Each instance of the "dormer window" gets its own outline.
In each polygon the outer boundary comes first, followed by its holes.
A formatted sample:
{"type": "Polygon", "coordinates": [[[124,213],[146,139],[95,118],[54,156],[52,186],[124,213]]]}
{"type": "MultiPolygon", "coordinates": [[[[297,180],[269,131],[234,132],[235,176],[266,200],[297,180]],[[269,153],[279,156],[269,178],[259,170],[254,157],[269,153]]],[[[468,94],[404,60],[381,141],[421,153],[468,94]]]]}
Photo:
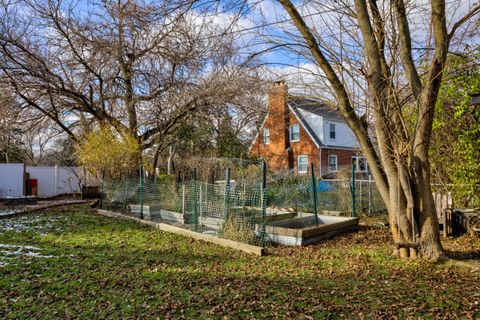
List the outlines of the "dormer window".
{"type": "Polygon", "coordinates": [[[270,136],[269,130],[268,128],[264,128],[263,131],[263,141],[264,145],[268,145],[269,144],[270,136]]]}
{"type": "Polygon", "coordinates": [[[290,142],[295,142],[300,140],[300,129],[298,124],[294,124],[290,126],[290,142]]]}
{"type": "Polygon", "coordinates": [[[332,123],[329,124],[330,139],[335,139],[336,137],[336,125],[332,123]]]}

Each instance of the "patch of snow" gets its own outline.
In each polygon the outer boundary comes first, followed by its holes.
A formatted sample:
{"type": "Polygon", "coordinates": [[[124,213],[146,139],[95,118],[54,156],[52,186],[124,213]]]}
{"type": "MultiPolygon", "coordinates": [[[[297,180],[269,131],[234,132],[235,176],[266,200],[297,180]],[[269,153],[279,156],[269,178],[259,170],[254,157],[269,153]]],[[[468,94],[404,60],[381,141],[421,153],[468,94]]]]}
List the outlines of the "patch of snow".
{"type": "MultiPolygon", "coordinates": [[[[67,218],[62,216],[54,217],[47,217],[39,215],[34,216],[30,215],[24,215],[0,220],[0,233],[10,231],[14,231],[18,233],[31,230],[39,231],[47,229],[51,229],[54,227],[54,223],[58,221],[63,222],[67,222],[67,218]]],[[[61,231],[61,228],[56,226],[55,231],[61,231]]]]}
{"type": "Polygon", "coordinates": [[[39,248],[31,246],[14,245],[2,244],[0,242],[0,248],[15,248],[31,250],[44,250],[41,248],[39,248]]]}
{"type": "Polygon", "coordinates": [[[1,210],[0,211],[0,216],[9,216],[21,211],[22,210],[7,209],[3,209],[1,210]]]}
{"type": "MultiPolygon", "coordinates": [[[[62,227],[70,224],[69,217],[61,215],[56,216],[39,214],[40,215],[26,215],[16,216],[0,219],[0,234],[7,232],[11,232],[20,233],[28,231],[32,232],[36,235],[41,236],[45,236],[53,229],[57,232],[62,231],[62,227]]],[[[22,245],[6,244],[0,243],[0,267],[14,263],[19,257],[36,258],[46,258],[75,257],[72,255],[56,255],[48,254],[44,251],[45,249],[27,245],[22,245]]],[[[27,261],[22,261],[22,263],[30,263],[27,261]]]]}
{"type": "MultiPolygon", "coordinates": [[[[31,246],[13,245],[4,244],[0,244],[0,255],[6,255],[5,259],[6,258],[10,258],[7,256],[19,256],[19,255],[36,258],[56,258],[61,257],[63,256],[48,255],[40,253],[42,252],[37,252],[44,250],[44,249],[31,246]],[[7,250],[2,250],[2,248],[6,249],[7,250]]],[[[70,257],[72,255],[66,255],[70,257]]]]}
{"type": "Polygon", "coordinates": [[[21,250],[16,250],[18,251],[0,251],[0,254],[11,255],[21,255],[29,257],[42,258],[54,258],[58,256],[48,255],[44,255],[38,252],[28,251],[25,252],[21,250]]]}

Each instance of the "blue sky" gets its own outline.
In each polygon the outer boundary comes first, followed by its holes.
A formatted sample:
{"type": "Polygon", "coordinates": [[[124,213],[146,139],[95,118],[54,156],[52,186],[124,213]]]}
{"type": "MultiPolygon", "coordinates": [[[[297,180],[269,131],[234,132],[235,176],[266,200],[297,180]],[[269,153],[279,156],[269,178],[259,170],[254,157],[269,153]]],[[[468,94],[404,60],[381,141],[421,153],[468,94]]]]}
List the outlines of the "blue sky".
{"type": "MultiPolygon", "coordinates": [[[[232,6],[230,1],[212,2],[208,0],[203,0],[196,3],[194,9],[200,17],[202,11],[206,11],[207,18],[214,24],[225,27],[239,14],[239,19],[229,31],[236,35],[238,45],[245,56],[261,51],[259,58],[261,62],[266,64],[271,71],[279,76],[296,73],[291,79],[306,79],[311,82],[317,81],[314,75],[318,70],[312,62],[304,58],[309,56],[308,51],[305,56],[293,51],[300,48],[303,43],[296,30],[289,21],[285,11],[276,0],[247,0],[248,7],[242,6],[245,2],[239,1],[232,6]],[[276,42],[296,42],[297,46],[292,46],[289,50],[278,48],[271,50],[266,50],[274,46],[276,42]],[[210,6],[213,2],[216,6],[210,6]]],[[[338,30],[335,25],[340,13],[329,12],[322,7],[323,3],[330,5],[335,2],[327,0],[318,0],[314,1],[295,1],[299,10],[306,18],[307,24],[316,31],[324,45],[335,47],[332,43],[338,35],[338,30]]],[[[429,0],[411,0],[418,6],[410,11],[409,19],[415,47],[425,47],[425,39],[430,33],[428,21],[429,9],[429,0]]],[[[63,5],[65,9],[70,6],[75,6],[74,14],[90,18],[95,18],[91,13],[96,11],[95,6],[102,0],[64,0],[63,5]]],[[[449,24],[455,21],[465,13],[476,1],[472,0],[453,0],[448,2],[449,24]]],[[[346,52],[345,56],[358,59],[362,59],[361,47],[356,47],[355,40],[362,38],[358,32],[357,37],[343,38],[343,43],[350,43],[354,45],[351,53],[346,52]]],[[[419,58],[426,52],[421,49],[414,51],[414,56],[419,58]]],[[[156,4],[161,3],[155,0],[144,0],[156,4]]],[[[342,17],[348,24],[348,18],[342,17]]]]}

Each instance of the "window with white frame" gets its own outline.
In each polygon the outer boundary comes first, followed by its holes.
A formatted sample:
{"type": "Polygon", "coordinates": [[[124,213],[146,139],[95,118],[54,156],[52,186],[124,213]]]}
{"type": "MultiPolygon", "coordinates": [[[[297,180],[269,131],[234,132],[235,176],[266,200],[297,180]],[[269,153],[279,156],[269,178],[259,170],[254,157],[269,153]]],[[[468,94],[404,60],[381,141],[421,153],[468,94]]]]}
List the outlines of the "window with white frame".
{"type": "Polygon", "coordinates": [[[338,168],[337,157],[337,155],[329,155],[329,163],[328,161],[329,167],[329,171],[332,172],[337,172],[338,168]]]}
{"type": "Polygon", "coordinates": [[[304,155],[300,155],[299,157],[298,155],[298,162],[297,166],[298,168],[298,173],[300,174],[309,172],[308,171],[308,156],[304,155]]]}
{"type": "Polygon", "coordinates": [[[329,133],[330,133],[329,135],[330,139],[336,139],[336,124],[332,123],[330,123],[329,126],[329,133]]]}
{"type": "Polygon", "coordinates": [[[356,166],[355,167],[356,172],[368,172],[368,166],[367,161],[365,157],[357,156],[353,156],[352,159],[352,164],[356,166]]]}
{"type": "Polygon", "coordinates": [[[290,142],[295,142],[300,140],[300,129],[298,124],[294,124],[290,126],[290,142]]]}
{"type": "Polygon", "coordinates": [[[269,130],[268,128],[264,128],[263,131],[263,143],[266,145],[268,145],[270,140],[270,135],[269,130]]]}

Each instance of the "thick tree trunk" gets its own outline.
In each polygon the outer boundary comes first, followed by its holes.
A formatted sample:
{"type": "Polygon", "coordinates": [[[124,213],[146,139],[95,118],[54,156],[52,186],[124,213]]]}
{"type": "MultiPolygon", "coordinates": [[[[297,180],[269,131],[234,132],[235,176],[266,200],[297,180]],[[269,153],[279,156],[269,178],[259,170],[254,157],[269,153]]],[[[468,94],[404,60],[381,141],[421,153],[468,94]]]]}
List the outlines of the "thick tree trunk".
{"type": "Polygon", "coordinates": [[[401,63],[396,64],[388,63],[385,54],[385,26],[384,19],[375,1],[354,0],[355,18],[362,35],[362,47],[368,64],[361,69],[369,86],[370,106],[374,120],[372,124],[375,140],[356,114],[344,82],[338,76],[330,61],[325,55],[317,40],[318,36],[313,33],[291,0],[279,0],[304,39],[312,56],[328,80],[336,96],[339,108],[356,137],[368,162],[377,186],[388,211],[392,234],[397,247],[395,254],[405,257],[415,258],[419,252],[425,259],[436,260],[444,255],[440,240],[438,221],[430,185],[430,170],[428,153],[436,103],[448,50],[449,42],[455,30],[469,19],[480,11],[480,5],[475,6],[453,26],[451,33],[447,33],[445,6],[445,0],[431,0],[431,15],[430,20],[435,41],[434,51],[427,74],[421,78],[413,58],[411,38],[405,1],[397,0],[392,2],[397,24],[401,63]],[[412,99],[403,104],[404,88],[398,86],[396,75],[399,69],[403,70],[410,87],[412,99]],[[404,118],[404,110],[408,107],[416,111],[415,131],[408,127],[404,118]]]}
{"type": "Polygon", "coordinates": [[[445,255],[444,254],[440,239],[439,224],[431,188],[430,179],[430,166],[422,161],[416,159],[414,168],[417,182],[416,186],[419,199],[419,206],[421,210],[418,214],[419,236],[419,242],[421,250],[421,253],[426,259],[437,260],[445,255]]]}
{"type": "Polygon", "coordinates": [[[415,259],[419,255],[428,260],[437,260],[444,255],[440,240],[438,219],[436,212],[430,185],[428,168],[423,167],[416,165],[412,172],[403,166],[398,166],[397,172],[391,172],[388,178],[390,185],[389,199],[385,201],[390,203],[388,212],[391,229],[395,244],[394,254],[403,258],[408,258],[415,259]]]}
{"type": "Polygon", "coordinates": [[[170,174],[174,174],[174,170],[173,161],[174,154],[173,145],[170,145],[168,149],[167,169],[167,174],[172,175],[170,174]]]}

